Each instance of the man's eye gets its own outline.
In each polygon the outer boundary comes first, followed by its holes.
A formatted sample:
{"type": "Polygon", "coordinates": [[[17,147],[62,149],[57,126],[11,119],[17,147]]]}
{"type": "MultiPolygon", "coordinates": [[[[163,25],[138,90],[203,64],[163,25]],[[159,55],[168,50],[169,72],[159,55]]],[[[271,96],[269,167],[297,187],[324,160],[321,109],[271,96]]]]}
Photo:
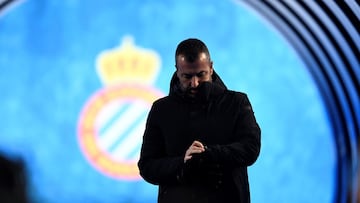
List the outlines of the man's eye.
{"type": "Polygon", "coordinates": [[[206,76],[206,72],[201,72],[197,74],[196,73],[197,77],[202,77],[206,76]]]}
{"type": "Polygon", "coordinates": [[[192,77],[192,75],[184,75],[184,78],[187,79],[191,79],[192,77]]]}

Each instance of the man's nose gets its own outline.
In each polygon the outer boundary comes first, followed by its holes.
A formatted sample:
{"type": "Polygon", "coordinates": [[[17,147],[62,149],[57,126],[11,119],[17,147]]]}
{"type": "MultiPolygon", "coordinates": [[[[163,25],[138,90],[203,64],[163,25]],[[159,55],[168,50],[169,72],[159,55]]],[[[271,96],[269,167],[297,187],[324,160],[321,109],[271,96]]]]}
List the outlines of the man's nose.
{"type": "Polygon", "coordinates": [[[191,79],[191,87],[194,88],[198,86],[199,84],[199,80],[197,76],[193,76],[191,79]]]}

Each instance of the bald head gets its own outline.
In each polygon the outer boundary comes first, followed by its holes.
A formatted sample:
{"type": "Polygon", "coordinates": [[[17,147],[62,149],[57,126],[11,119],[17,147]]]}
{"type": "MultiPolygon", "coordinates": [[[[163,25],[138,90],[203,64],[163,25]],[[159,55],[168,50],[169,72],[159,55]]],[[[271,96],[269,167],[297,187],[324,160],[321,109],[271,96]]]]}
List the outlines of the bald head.
{"type": "Polygon", "coordinates": [[[179,61],[184,61],[191,63],[194,63],[195,61],[202,60],[206,60],[211,61],[209,52],[207,46],[200,40],[192,38],[183,41],[179,43],[176,50],[175,57],[176,67],[179,61]]]}

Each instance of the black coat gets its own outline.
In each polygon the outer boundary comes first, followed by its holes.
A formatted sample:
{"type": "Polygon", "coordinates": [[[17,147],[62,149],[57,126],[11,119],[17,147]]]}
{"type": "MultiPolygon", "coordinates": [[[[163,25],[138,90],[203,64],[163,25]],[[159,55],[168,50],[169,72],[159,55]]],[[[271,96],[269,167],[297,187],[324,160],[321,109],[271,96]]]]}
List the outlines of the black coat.
{"type": "Polygon", "coordinates": [[[206,82],[201,84],[196,98],[189,98],[180,90],[178,80],[175,73],[171,81],[169,95],[154,102],[149,114],[143,138],[140,159],[138,163],[140,174],[146,181],[159,186],[158,202],[185,202],[250,202],[249,186],[248,182],[247,167],[255,162],[260,152],[260,129],[256,121],[249,101],[246,94],[228,90],[216,73],[214,71],[212,83],[206,82]],[[183,163],[185,152],[195,139],[207,146],[205,153],[188,161],[183,163]]]}

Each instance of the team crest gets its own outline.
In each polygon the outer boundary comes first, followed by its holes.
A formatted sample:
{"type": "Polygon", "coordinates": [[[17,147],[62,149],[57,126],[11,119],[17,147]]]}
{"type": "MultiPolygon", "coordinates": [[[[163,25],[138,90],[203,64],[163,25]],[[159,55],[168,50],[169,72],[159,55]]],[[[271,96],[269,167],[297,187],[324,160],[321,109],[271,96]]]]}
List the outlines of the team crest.
{"type": "Polygon", "coordinates": [[[126,180],[137,180],[140,178],[137,166],[137,161],[139,157],[143,132],[144,132],[147,115],[153,101],[164,95],[163,93],[152,86],[158,74],[160,66],[160,58],[156,52],[135,46],[131,37],[125,37],[121,45],[117,48],[100,53],[97,59],[97,72],[103,84],[103,88],[93,94],[83,107],[78,123],[78,138],[81,149],[88,161],[99,171],[104,174],[114,178],[126,180]]]}

